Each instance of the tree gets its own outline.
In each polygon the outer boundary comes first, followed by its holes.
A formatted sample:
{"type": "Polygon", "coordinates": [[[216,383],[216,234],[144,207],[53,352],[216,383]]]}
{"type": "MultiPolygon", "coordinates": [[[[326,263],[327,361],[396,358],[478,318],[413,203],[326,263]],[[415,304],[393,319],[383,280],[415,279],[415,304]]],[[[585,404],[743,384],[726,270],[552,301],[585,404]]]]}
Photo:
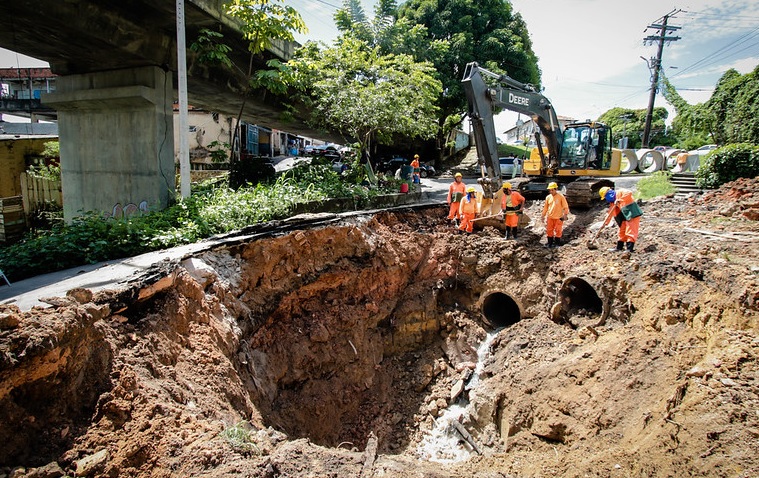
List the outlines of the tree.
{"type": "Polygon", "coordinates": [[[690,149],[712,142],[720,144],[741,143],[759,144],[759,65],[751,72],[743,76],[734,69],[727,70],[717,83],[714,92],[707,102],[694,105],[688,104],[677,92],[675,87],[664,77],[663,82],[663,92],[666,100],[675,107],[677,115],[673,121],[673,128],[680,139],[680,146],[690,149]]]}
{"type": "MultiPolygon", "coordinates": [[[[276,60],[269,60],[267,64],[271,69],[253,70],[255,57],[261,58],[264,52],[276,41],[294,42],[294,32],[306,32],[305,23],[299,13],[292,7],[285,4],[284,0],[232,0],[224,5],[225,11],[228,15],[239,20],[243,38],[248,42],[249,60],[246,70],[233,63],[229,56],[231,49],[223,43],[223,34],[206,29],[201,30],[199,37],[190,47],[198,56],[197,60],[228,67],[235,74],[244,74],[244,83],[243,97],[234,130],[236,135],[239,134],[239,127],[247,98],[251,91],[258,88],[263,88],[281,94],[287,90],[281,79],[280,74],[283,68],[282,63],[276,60]]],[[[233,143],[229,161],[234,162],[237,152],[233,143]]]]}
{"type": "MultiPolygon", "coordinates": [[[[615,107],[602,114],[597,120],[611,127],[613,135],[612,140],[614,144],[618,144],[619,140],[626,135],[628,138],[628,148],[634,149],[640,147],[642,143],[642,133],[644,129],[645,119],[647,113],[647,109],[628,109],[619,107],[615,107]]],[[[651,143],[657,144],[668,145],[672,143],[668,138],[665,121],[668,116],[668,111],[663,107],[655,107],[653,112],[652,121],[652,130],[651,143]]]]}
{"type": "Polygon", "coordinates": [[[467,100],[460,83],[465,65],[473,60],[493,71],[507,74],[519,81],[540,87],[540,72],[526,25],[519,14],[513,12],[511,4],[504,0],[410,0],[398,9],[398,20],[406,20],[412,25],[425,25],[428,42],[443,41],[447,47],[428,50],[416,58],[432,61],[443,86],[443,93],[436,99],[440,110],[438,122],[441,127],[437,146],[442,150],[443,142],[451,127],[460,124],[467,111],[467,100]]]}
{"type": "Polygon", "coordinates": [[[360,150],[369,153],[373,141],[388,144],[396,133],[411,138],[433,138],[437,130],[435,99],[441,92],[441,84],[434,76],[434,67],[426,62],[419,62],[409,55],[382,55],[379,47],[373,47],[358,38],[346,37],[340,39],[331,47],[321,50],[312,42],[297,51],[295,57],[289,63],[289,82],[301,92],[300,99],[311,113],[311,125],[336,131],[348,139],[357,140],[360,150]]]}

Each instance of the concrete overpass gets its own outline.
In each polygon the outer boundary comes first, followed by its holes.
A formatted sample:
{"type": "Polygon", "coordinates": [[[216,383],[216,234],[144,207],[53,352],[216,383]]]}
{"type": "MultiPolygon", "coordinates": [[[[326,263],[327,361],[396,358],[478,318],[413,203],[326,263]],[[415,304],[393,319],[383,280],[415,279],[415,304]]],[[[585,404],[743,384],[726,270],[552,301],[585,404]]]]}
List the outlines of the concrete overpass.
{"type": "MultiPolygon", "coordinates": [[[[102,0],[97,1],[15,0],[4,3],[0,19],[0,46],[48,62],[56,75],[56,91],[43,96],[42,103],[58,110],[65,216],[68,220],[82,210],[111,211],[115,205],[137,204],[150,209],[162,209],[173,199],[175,170],[173,151],[172,106],[176,97],[176,37],[175,0],[102,0]]],[[[190,105],[235,116],[241,106],[244,87],[239,78],[221,68],[198,64],[188,48],[188,93],[190,105]]],[[[242,40],[235,20],[223,14],[223,0],[184,0],[188,47],[201,29],[206,28],[222,32],[226,43],[233,48],[230,58],[245,70],[248,64],[247,43],[242,40]]],[[[285,120],[281,106],[271,95],[255,92],[248,97],[243,115],[245,121],[312,137],[326,137],[308,128],[301,119],[285,120]]],[[[254,68],[261,68],[269,58],[289,59],[297,44],[280,42],[255,61],[254,68]]]]}

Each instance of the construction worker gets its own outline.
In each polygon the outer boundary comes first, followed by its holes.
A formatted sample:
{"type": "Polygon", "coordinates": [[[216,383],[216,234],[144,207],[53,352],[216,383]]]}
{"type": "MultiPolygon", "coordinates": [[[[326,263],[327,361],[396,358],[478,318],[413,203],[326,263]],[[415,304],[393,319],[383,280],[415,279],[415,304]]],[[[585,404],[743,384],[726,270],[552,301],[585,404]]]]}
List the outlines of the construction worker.
{"type": "Polygon", "coordinates": [[[608,187],[603,187],[598,191],[601,198],[611,205],[606,220],[603,224],[605,227],[613,217],[619,228],[618,240],[616,246],[608,250],[612,252],[623,252],[624,257],[629,258],[634,250],[634,246],[638,236],[640,221],[640,216],[643,214],[633,196],[633,192],[629,190],[620,188],[616,191],[608,187]]]}
{"type": "Polygon", "coordinates": [[[454,181],[450,184],[447,198],[447,202],[449,206],[449,213],[446,219],[453,221],[458,217],[459,205],[461,200],[466,193],[466,186],[463,182],[463,178],[461,173],[456,173],[454,176],[454,181]]]}
{"type": "Polygon", "coordinates": [[[458,209],[460,221],[459,230],[469,233],[473,232],[473,220],[479,212],[479,204],[477,201],[475,188],[470,186],[466,190],[466,194],[460,201],[459,209],[458,209]]]}
{"type": "Polygon", "coordinates": [[[558,186],[556,182],[551,182],[547,188],[550,194],[546,197],[542,215],[543,222],[546,224],[547,242],[547,247],[552,248],[561,245],[561,240],[563,227],[563,223],[567,218],[569,211],[568,204],[565,197],[558,191],[558,186]]]}
{"type": "Polygon", "coordinates": [[[504,193],[501,200],[501,209],[505,219],[505,238],[508,239],[512,238],[516,240],[517,238],[519,215],[522,211],[524,205],[525,199],[519,192],[513,191],[511,183],[505,182],[502,187],[504,193]]]}
{"type": "Polygon", "coordinates": [[[411,163],[412,168],[413,166],[412,178],[412,182],[416,184],[420,184],[420,170],[419,155],[415,154],[413,159],[411,163]]]}

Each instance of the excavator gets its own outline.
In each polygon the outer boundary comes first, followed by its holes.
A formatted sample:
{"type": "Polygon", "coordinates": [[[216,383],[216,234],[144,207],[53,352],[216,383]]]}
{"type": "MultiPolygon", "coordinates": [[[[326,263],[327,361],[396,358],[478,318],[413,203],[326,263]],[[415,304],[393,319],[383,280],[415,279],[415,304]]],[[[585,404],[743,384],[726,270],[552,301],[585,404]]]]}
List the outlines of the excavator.
{"type": "Polygon", "coordinates": [[[474,62],[467,64],[462,82],[467,97],[469,108],[468,114],[471,121],[482,177],[477,180],[483,190],[484,198],[493,198],[498,194],[502,183],[493,115],[496,109],[504,109],[527,115],[535,122],[540,132],[535,132],[536,146],[524,162],[523,173],[529,180],[519,182],[518,190],[527,197],[547,194],[547,185],[551,182],[557,182],[563,190],[570,207],[589,207],[599,200],[598,192],[603,186],[614,187],[614,183],[609,178],[619,175],[622,155],[620,150],[611,147],[612,141],[611,128],[603,123],[588,121],[571,123],[562,128],[551,102],[531,85],[522,83],[507,76],[488,71],[474,62]]]}

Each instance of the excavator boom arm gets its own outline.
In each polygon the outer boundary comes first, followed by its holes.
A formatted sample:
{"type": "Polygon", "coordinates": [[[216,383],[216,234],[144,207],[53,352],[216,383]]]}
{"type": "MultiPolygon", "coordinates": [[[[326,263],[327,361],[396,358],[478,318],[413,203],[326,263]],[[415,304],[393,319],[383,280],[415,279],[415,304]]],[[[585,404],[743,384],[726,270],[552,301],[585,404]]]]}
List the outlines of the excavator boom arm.
{"type": "Polygon", "coordinates": [[[495,108],[505,109],[527,115],[537,124],[542,133],[548,155],[544,160],[543,169],[554,167],[560,157],[562,133],[557,116],[549,100],[538,92],[530,85],[524,84],[505,75],[499,75],[479,66],[476,62],[467,64],[462,82],[468,101],[469,108],[468,112],[474,133],[479,163],[484,165],[487,177],[480,181],[486,195],[500,186],[500,168],[498,158],[497,145],[493,114],[495,108]],[[484,76],[493,78],[498,84],[491,88],[484,80],[484,76]]]}

